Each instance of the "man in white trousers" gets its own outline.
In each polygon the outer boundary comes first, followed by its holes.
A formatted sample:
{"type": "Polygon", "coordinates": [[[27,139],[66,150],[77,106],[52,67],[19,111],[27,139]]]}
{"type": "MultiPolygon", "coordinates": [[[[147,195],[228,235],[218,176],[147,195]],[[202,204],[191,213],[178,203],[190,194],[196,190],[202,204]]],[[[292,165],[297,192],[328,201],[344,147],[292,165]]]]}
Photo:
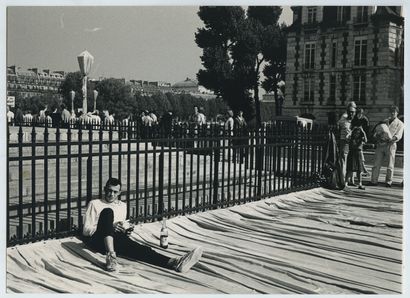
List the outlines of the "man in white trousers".
{"type": "Polygon", "coordinates": [[[374,165],[372,169],[371,185],[377,185],[381,166],[385,158],[388,158],[388,163],[386,176],[385,180],[386,184],[386,187],[391,187],[394,170],[395,162],[395,157],[397,146],[397,142],[401,139],[403,135],[404,125],[402,121],[397,118],[399,110],[397,106],[391,106],[389,118],[383,121],[388,125],[388,128],[391,135],[391,140],[378,142],[377,141],[376,145],[374,165]]]}

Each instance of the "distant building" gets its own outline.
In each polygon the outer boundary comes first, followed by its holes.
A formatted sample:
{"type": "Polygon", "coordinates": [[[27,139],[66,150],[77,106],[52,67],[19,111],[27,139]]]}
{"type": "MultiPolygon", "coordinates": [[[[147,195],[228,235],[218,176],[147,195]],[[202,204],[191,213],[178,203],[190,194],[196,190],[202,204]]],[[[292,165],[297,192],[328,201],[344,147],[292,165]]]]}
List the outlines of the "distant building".
{"type": "Polygon", "coordinates": [[[166,82],[160,81],[154,81],[152,82],[140,80],[130,80],[129,82],[134,93],[139,93],[145,95],[150,95],[161,92],[162,93],[170,92],[171,90],[171,84],[166,82]]]}
{"type": "Polygon", "coordinates": [[[197,81],[187,78],[183,81],[178,82],[173,85],[172,86],[172,91],[170,92],[177,94],[186,93],[198,98],[202,98],[207,100],[210,99],[216,98],[216,95],[211,91],[202,86],[199,85],[197,81]]]}
{"type": "Polygon", "coordinates": [[[177,93],[198,93],[199,91],[199,87],[197,82],[188,78],[187,78],[183,81],[178,82],[173,85],[172,86],[173,91],[177,93]]]}
{"type": "Polygon", "coordinates": [[[403,114],[403,87],[404,75],[403,66],[404,40],[403,23],[404,19],[401,15],[401,7],[393,6],[293,6],[293,24],[288,28],[287,43],[286,86],[284,106],[284,115],[310,116],[323,123],[335,123],[349,101],[355,101],[359,107],[363,107],[372,125],[385,117],[389,106],[393,104],[400,106],[403,114]]]}
{"type": "Polygon", "coordinates": [[[66,73],[63,71],[51,71],[47,69],[42,70],[35,68],[24,70],[20,67],[14,66],[9,66],[7,69],[7,95],[11,96],[30,97],[46,93],[59,94],[60,87],[65,78],[66,73]]]}

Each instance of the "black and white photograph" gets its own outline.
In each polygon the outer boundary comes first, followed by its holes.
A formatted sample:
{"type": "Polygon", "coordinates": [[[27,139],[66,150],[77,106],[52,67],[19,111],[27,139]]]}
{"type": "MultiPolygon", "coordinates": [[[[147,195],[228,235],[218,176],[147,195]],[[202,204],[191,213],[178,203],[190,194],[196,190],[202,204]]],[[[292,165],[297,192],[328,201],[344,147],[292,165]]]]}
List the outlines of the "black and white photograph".
{"type": "Polygon", "coordinates": [[[1,160],[3,204],[3,294],[59,294],[297,294],[346,295],[371,294],[404,296],[409,291],[406,281],[407,217],[405,207],[405,96],[408,92],[405,71],[405,2],[396,2],[394,7],[380,1],[357,3],[334,1],[317,6],[313,3],[265,1],[221,3],[201,1],[192,2],[102,1],[6,1],[1,7],[3,16],[2,75],[1,160]]]}

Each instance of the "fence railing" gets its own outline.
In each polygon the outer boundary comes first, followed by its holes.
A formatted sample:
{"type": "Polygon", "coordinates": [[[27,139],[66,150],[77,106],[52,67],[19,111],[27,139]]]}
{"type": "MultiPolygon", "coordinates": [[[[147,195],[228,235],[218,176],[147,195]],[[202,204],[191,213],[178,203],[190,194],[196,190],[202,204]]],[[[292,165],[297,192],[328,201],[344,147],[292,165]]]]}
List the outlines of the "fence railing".
{"type": "Polygon", "coordinates": [[[134,124],[95,128],[91,126],[74,128],[70,126],[60,128],[39,127],[9,126],[7,136],[7,236],[8,246],[33,241],[76,234],[82,228],[85,207],[90,199],[102,198],[104,184],[110,176],[122,179],[122,191],[121,199],[126,201],[128,215],[138,222],[154,221],[163,217],[169,217],[231,206],[287,192],[310,188],[316,185],[311,175],[321,170],[328,128],[316,126],[310,129],[284,122],[269,125],[257,130],[238,129],[227,131],[215,124],[201,127],[189,125],[175,126],[170,130],[164,130],[159,127],[142,130],[134,124]]]}

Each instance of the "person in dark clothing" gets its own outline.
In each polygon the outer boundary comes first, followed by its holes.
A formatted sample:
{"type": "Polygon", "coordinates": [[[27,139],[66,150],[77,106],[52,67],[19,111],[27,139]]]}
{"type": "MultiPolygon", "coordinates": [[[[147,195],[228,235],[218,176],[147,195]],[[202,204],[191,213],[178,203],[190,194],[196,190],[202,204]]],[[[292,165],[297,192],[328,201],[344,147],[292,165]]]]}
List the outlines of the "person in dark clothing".
{"type": "MultiPolygon", "coordinates": [[[[352,181],[353,172],[356,172],[359,184],[358,188],[364,190],[364,186],[362,185],[362,181],[361,174],[365,169],[362,157],[363,143],[367,142],[367,138],[365,133],[362,127],[358,125],[358,127],[353,128],[350,139],[349,144],[349,152],[347,158],[347,172],[346,176],[348,181],[352,181]]],[[[353,182],[349,182],[348,185],[351,186],[357,186],[353,182]]]]}
{"type": "Polygon", "coordinates": [[[22,125],[24,122],[24,116],[22,111],[20,107],[17,107],[17,111],[16,109],[14,120],[16,125],[22,125]]]}
{"type": "Polygon", "coordinates": [[[172,111],[168,111],[162,116],[160,124],[163,132],[167,137],[170,137],[172,135],[173,119],[173,115],[172,111]]]}
{"type": "Polygon", "coordinates": [[[369,134],[369,127],[370,127],[368,118],[364,115],[364,110],[361,108],[357,108],[356,113],[353,119],[352,120],[351,125],[352,129],[355,127],[362,127],[363,130],[367,137],[369,134]]]}
{"type": "Polygon", "coordinates": [[[57,109],[59,108],[55,108],[54,112],[51,115],[52,123],[52,127],[54,127],[55,128],[60,126],[61,120],[61,112],[57,109]]]}
{"type": "MultiPolygon", "coordinates": [[[[369,127],[370,127],[368,118],[364,115],[364,110],[361,108],[357,108],[356,113],[351,123],[352,130],[356,127],[361,127],[363,130],[366,136],[367,139],[369,135],[369,127]]],[[[363,150],[360,150],[362,166],[362,175],[366,176],[366,177],[370,176],[370,174],[365,167],[364,163],[365,161],[363,150]]]]}

